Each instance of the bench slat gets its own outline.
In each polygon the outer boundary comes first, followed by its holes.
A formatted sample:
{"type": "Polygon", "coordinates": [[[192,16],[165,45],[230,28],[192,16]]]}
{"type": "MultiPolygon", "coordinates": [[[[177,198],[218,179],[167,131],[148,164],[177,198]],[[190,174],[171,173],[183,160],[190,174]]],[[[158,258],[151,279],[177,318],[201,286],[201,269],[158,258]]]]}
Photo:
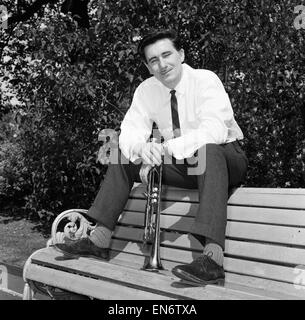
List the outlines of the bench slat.
{"type": "Polygon", "coordinates": [[[292,189],[288,190],[282,189],[267,189],[258,191],[257,189],[245,188],[246,189],[241,188],[236,191],[230,198],[228,203],[236,205],[257,206],[265,207],[286,208],[305,209],[305,190],[292,189]]]}
{"type": "Polygon", "coordinates": [[[305,210],[300,210],[278,209],[263,208],[245,207],[233,206],[229,205],[227,211],[227,216],[228,220],[236,220],[240,221],[260,223],[276,225],[295,226],[301,227],[305,227],[305,210]]]}
{"type": "MultiPolygon", "coordinates": [[[[305,209],[305,190],[303,189],[258,188],[238,188],[229,199],[228,204],[251,206],[286,208],[305,209]]],[[[165,186],[163,186],[162,197],[163,198],[170,201],[189,202],[198,202],[198,191],[195,189],[183,189],[165,186]]],[[[135,198],[144,199],[144,193],[146,189],[145,185],[141,184],[135,184],[135,185],[131,192],[130,197],[135,198]]]]}
{"type": "Polygon", "coordinates": [[[266,280],[265,278],[259,278],[250,276],[240,275],[232,273],[228,273],[227,281],[232,283],[233,288],[237,284],[247,286],[251,288],[253,287],[268,291],[277,292],[280,300],[292,299],[295,300],[305,300],[305,291],[304,286],[295,285],[289,284],[282,282],[270,280],[266,280]]]}
{"type": "MultiPolygon", "coordinates": [[[[289,290],[289,294],[298,295],[305,298],[305,286],[300,284],[295,286],[294,285],[296,274],[293,267],[281,266],[254,261],[249,261],[226,256],[224,260],[224,268],[227,274],[232,274],[230,273],[238,274],[242,277],[246,276],[258,278],[262,279],[262,281],[272,281],[273,285],[269,285],[269,290],[276,288],[274,281],[279,281],[290,285],[285,289],[289,290]]],[[[115,240],[112,256],[115,261],[121,259],[125,255],[133,255],[130,258],[133,263],[140,263],[139,269],[143,267],[144,257],[149,255],[149,248],[143,248],[138,244],[123,241],[119,240],[115,240]]],[[[161,257],[163,266],[170,271],[175,265],[180,264],[189,263],[198,256],[198,253],[193,254],[189,252],[176,250],[167,250],[169,249],[161,246],[161,257]]],[[[284,286],[278,286],[278,290],[284,286]]],[[[260,287],[262,288],[262,282],[260,282],[260,287]]],[[[229,281],[230,277],[225,278],[229,281]]]]}
{"type": "MultiPolygon", "coordinates": [[[[121,284],[133,288],[140,289],[158,294],[180,299],[184,298],[209,300],[212,299],[265,299],[269,297],[247,292],[232,291],[219,286],[197,287],[182,286],[178,287],[173,286],[173,282],[178,279],[167,272],[167,276],[161,276],[158,274],[115,264],[111,264],[109,268],[109,263],[101,260],[85,258],[61,260],[57,258],[63,254],[51,248],[48,248],[37,253],[37,255],[32,257],[32,265],[38,263],[44,263],[44,268],[47,266],[60,267],[66,273],[72,270],[87,277],[91,275],[95,275],[95,277],[100,277],[103,281],[109,281],[113,284],[121,284]],[[155,285],[152,287],[152,283],[155,285]]],[[[52,286],[55,281],[57,287],[61,288],[62,285],[57,276],[59,270],[55,270],[56,276],[50,277],[50,273],[43,276],[47,278],[43,282],[47,281],[48,284],[52,286]]],[[[31,273],[34,277],[35,272],[29,268],[26,277],[31,280],[31,273]]],[[[71,286],[76,285],[71,282],[71,286]]],[[[96,284],[100,282],[95,280],[96,284]]]]}
{"type": "Polygon", "coordinates": [[[249,243],[240,241],[226,240],[225,244],[226,248],[226,252],[231,255],[238,257],[248,258],[269,261],[273,263],[285,264],[298,265],[305,265],[305,249],[293,248],[282,246],[270,245],[258,243],[249,243]]]}
{"type": "MultiPolygon", "coordinates": [[[[297,226],[305,227],[305,210],[278,209],[240,206],[228,205],[227,214],[228,220],[236,220],[248,222],[262,223],[278,225],[297,226]]],[[[191,203],[167,201],[161,201],[161,214],[168,214],[184,216],[195,217],[199,205],[196,203],[191,203]]],[[[129,200],[125,208],[126,211],[142,212],[144,215],[146,202],[144,199],[129,199],[129,200]]]]}
{"type": "Polygon", "coordinates": [[[34,264],[31,264],[27,270],[26,276],[29,280],[31,279],[61,289],[98,299],[112,300],[114,296],[116,300],[126,300],[126,297],[131,300],[174,300],[171,298],[145,291],[133,288],[107,281],[98,280],[88,277],[81,277],[75,274],[34,264]]]}
{"type": "MultiPolygon", "coordinates": [[[[293,285],[295,275],[292,268],[270,265],[225,257],[224,260],[224,264],[226,276],[225,287],[230,289],[236,285],[247,286],[246,290],[250,290],[254,288],[260,289],[265,291],[267,290],[278,293],[281,299],[283,299],[283,293],[285,293],[292,298],[305,299],[305,286],[293,285]],[[231,273],[232,265],[235,273],[231,273]],[[240,274],[236,273],[236,272],[241,271],[240,274]],[[247,272],[245,275],[245,269],[247,272]]],[[[111,251],[111,262],[117,264],[126,265],[140,269],[144,264],[145,257],[142,255],[137,255],[121,252],[111,251]]],[[[162,260],[163,267],[170,271],[177,263],[170,261],[162,260]]],[[[266,295],[271,296],[273,295],[265,292],[266,295]]]]}
{"type": "MultiPolygon", "coordinates": [[[[300,228],[281,226],[275,226],[252,223],[228,221],[227,223],[226,234],[227,237],[240,239],[261,241],[273,243],[287,244],[301,246],[305,246],[305,228],[300,228]]],[[[175,230],[181,232],[189,232],[194,222],[194,219],[189,217],[183,217],[171,215],[162,215],[160,223],[162,228],[166,229],[175,230]]],[[[123,224],[131,225],[139,227],[143,227],[144,223],[144,214],[140,212],[130,212],[128,211],[120,216],[119,222],[123,224]]]]}
{"type": "MultiPolygon", "coordinates": [[[[284,246],[240,241],[226,239],[225,243],[225,253],[231,256],[243,258],[250,260],[259,260],[272,263],[296,265],[305,265],[305,249],[293,248],[284,246]]],[[[161,247],[161,251],[166,250],[161,256],[174,261],[190,262],[192,257],[192,251],[181,250],[177,250],[177,248],[190,248],[194,243],[198,243],[197,239],[192,241],[193,237],[186,235],[180,235],[178,234],[173,236],[171,233],[163,232],[161,239],[161,244],[165,246],[167,244],[168,247],[161,247]],[[181,257],[185,257],[185,260],[175,260],[181,257]],[[176,239],[173,241],[172,236],[176,239]]],[[[116,238],[125,240],[138,242],[137,247],[141,247],[143,236],[143,229],[134,228],[132,231],[128,228],[122,226],[115,229],[114,235],[116,238]]],[[[121,250],[125,250],[127,248],[122,247],[121,250]]],[[[141,254],[139,250],[136,254],[141,254]]]]}

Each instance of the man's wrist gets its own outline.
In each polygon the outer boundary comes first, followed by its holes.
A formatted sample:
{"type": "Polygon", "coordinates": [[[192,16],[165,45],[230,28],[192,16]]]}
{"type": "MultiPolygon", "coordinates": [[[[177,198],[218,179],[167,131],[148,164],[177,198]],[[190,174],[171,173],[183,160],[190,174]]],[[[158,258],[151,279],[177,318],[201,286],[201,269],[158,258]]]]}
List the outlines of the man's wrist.
{"type": "Polygon", "coordinates": [[[141,157],[142,153],[143,145],[146,143],[141,142],[143,143],[139,143],[134,146],[133,150],[133,154],[138,157],[141,157]]]}

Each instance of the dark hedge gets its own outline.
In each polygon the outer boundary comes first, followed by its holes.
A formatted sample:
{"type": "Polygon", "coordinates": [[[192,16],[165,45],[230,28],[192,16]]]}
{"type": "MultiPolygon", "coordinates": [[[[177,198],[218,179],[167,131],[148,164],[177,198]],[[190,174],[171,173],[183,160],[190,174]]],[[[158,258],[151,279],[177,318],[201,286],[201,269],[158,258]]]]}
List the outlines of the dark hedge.
{"type": "Polygon", "coordinates": [[[69,16],[63,16],[54,8],[46,11],[44,17],[33,19],[28,23],[21,24],[15,31],[15,38],[10,42],[12,59],[4,65],[14,74],[13,83],[23,106],[11,111],[19,114],[22,108],[22,117],[15,124],[18,128],[18,135],[14,138],[2,138],[3,142],[13,143],[17,146],[18,154],[6,152],[6,157],[22,157],[23,168],[19,173],[22,180],[11,180],[10,186],[6,178],[10,169],[10,160],[2,161],[2,179],[7,184],[1,189],[3,198],[23,199],[26,210],[48,220],[62,210],[74,207],[88,208],[96,193],[107,167],[96,161],[100,145],[97,139],[99,130],[107,128],[117,129],[129,105],[136,86],[149,75],[136,53],[138,38],[152,29],[175,28],[181,36],[188,63],[193,67],[209,69],[217,73],[223,82],[231,99],[237,120],[245,135],[244,146],[250,161],[246,187],[280,187],[301,188],[305,186],[304,149],[305,106],[304,101],[305,29],[295,29],[294,21],[299,16],[293,11],[298,1],[283,0],[277,1],[241,0],[201,1],[130,0],[108,1],[90,1],[90,29],[78,28],[69,16]]]}

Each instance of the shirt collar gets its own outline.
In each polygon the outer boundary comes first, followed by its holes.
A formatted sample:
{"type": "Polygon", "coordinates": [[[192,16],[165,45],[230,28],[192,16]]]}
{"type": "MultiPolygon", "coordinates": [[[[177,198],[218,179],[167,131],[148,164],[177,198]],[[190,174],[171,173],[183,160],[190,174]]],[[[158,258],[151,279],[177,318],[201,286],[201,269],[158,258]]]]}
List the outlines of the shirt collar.
{"type": "Polygon", "coordinates": [[[182,64],[182,76],[180,81],[174,89],[175,89],[177,93],[183,95],[185,92],[187,84],[188,73],[188,69],[190,68],[186,63],[182,64]]]}

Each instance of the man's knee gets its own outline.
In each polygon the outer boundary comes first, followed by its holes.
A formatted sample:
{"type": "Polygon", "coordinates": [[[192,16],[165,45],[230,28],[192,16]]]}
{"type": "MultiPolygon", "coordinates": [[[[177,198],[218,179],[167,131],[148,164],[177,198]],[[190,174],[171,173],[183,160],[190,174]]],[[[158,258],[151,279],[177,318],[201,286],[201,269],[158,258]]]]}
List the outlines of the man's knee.
{"type": "Polygon", "coordinates": [[[222,167],[226,166],[226,158],[225,151],[223,145],[211,144],[207,144],[205,149],[205,153],[206,167],[209,168],[214,167],[212,168],[222,167]]]}
{"type": "Polygon", "coordinates": [[[221,145],[213,144],[207,144],[197,150],[193,157],[188,159],[188,174],[193,175],[202,175],[209,168],[223,166],[225,163],[225,158],[223,149],[221,145]]]}

